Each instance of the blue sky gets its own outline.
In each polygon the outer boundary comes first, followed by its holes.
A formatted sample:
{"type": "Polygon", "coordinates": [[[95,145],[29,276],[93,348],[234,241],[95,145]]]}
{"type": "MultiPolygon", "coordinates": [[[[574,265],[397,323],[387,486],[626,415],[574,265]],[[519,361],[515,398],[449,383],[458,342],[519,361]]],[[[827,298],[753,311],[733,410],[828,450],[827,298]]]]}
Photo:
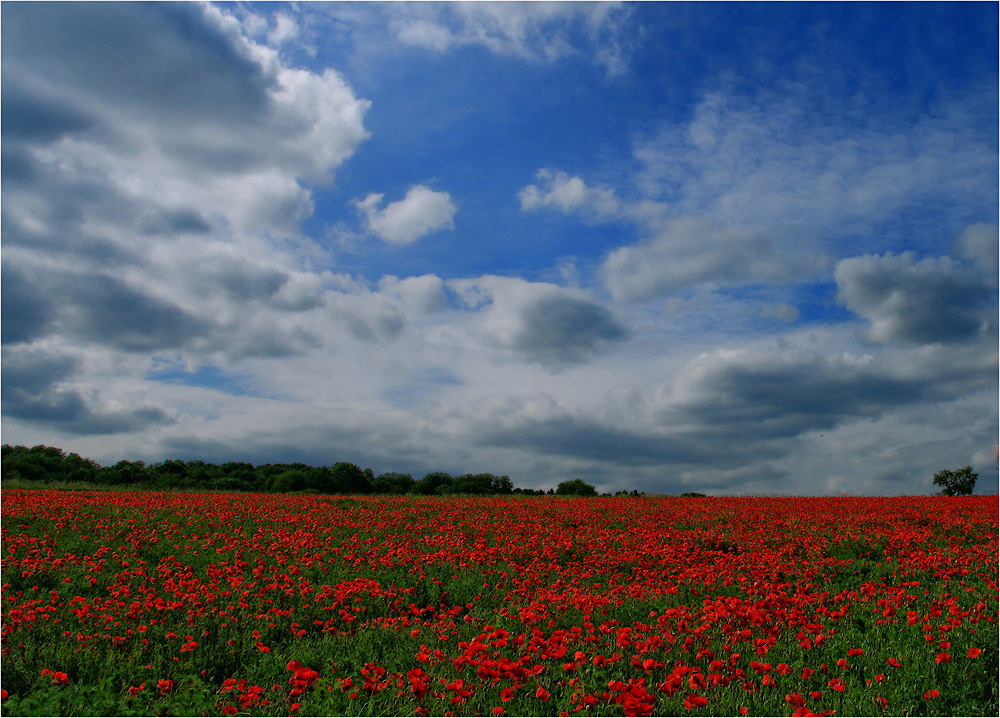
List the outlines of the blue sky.
{"type": "Polygon", "coordinates": [[[661,494],[930,494],[935,471],[972,464],[980,474],[979,492],[997,492],[997,15],[994,3],[72,3],[5,3],[2,8],[3,112],[3,442],[53,445],[97,459],[347,462],[384,471],[509,474],[516,485],[546,488],[579,477],[606,491],[636,488],[661,494]]]}

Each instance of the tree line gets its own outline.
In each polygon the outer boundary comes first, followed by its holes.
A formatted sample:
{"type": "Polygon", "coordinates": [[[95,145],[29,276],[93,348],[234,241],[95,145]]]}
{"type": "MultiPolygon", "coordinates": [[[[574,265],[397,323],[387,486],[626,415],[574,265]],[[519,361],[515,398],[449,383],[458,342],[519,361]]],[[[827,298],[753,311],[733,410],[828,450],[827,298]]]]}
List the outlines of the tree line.
{"type": "Polygon", "coordinates": [[[579,479],[562,482],[555,490],[526,489],[514,487],[509,477],[484,473],[456,476],[443,472],[430,472],[418,480],[409,474],[390,472],[375,476],[373,471],[347,462],[318,467],[299,463],[264,464],[256,466],[248,462],[207,463],[203,461],[168,460],[148,465],[142,461],[121,461],[109,467],[74,453],[67,454],[58,448],[41,445],[30,447],[6,445],[2,445],[2,477],[4,482],[21,480],[48,483],[65,482],[159,490],[172,489],[211,490],[282,493],[433,495],[461,494],[478,495],[566,495],[597,496],[595,488],[579,479]]]}

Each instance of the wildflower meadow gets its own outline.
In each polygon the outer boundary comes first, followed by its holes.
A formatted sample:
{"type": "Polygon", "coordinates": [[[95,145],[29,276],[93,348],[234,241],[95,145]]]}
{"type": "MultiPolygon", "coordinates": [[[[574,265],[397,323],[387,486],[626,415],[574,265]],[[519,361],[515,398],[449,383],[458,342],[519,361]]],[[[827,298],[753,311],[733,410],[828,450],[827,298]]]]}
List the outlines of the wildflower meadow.
{"type": "Polygon", "coordinates": [[[329,496],[7,489],[2,504],[2,715],[925,715],[996,715],[998,711],[998,500],[996,496],[865,498],[638,498],[329,496]]]}

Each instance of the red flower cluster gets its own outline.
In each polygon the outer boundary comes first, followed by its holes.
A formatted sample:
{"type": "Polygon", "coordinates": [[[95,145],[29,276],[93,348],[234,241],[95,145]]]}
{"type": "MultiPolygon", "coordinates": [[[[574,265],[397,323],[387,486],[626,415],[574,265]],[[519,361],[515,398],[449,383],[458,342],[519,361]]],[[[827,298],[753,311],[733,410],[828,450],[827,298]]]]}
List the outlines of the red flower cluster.
{"type": "MultiPolygon", "coordinates": [[[[169,669],[127,679],[155,681],[156,695],[175,696],[187,689],[187,676],[221,681],[219,712],[227,715],[276,703],[295,712],[309,700],[398,700],[398,713],[468,712],[473,707],[499,715],[530,705],[556,711],[649,715],[681,707],[695,713],[734,693],[772,696],[796,715],[821,715],[856,690],[863,692],[863,705],[884,709],[889,701],[878,695],[905,664],[881,645],[856,645],[842,627],[860,618],[894,633],[908,632],[943,672],[989,651],[971,643],[978,623],[996,621],[997,497],[887,499],[561,499],[336,497],[4,491],[2,627],[4,657],[16,652],[24,638],[43,630],[58,643],[52,654],[84,652],[112,662],[116,656],[167,656],[169,669]],[[367,655],[341,676],[299,647],[333,640],[380,642],[379,635],[410,648],[387,655],[367,655]],[[250,678],[211,678],[212,656],[257,663],[292,672],[284,684],[250,678]],[[949,583],[949,590],[931,593],[927,578],[949,583]]],[[[45,683],[69,684],[68,674],[44,668],[45,683]]],[[[938,689],[914,688],[914,700],[938,698],[938,689]]],[[[73,663],[53,662],[82,680],[73,663]]],[[[127,696],[139,696],[147,683],[128,687],[127,696]]]]}

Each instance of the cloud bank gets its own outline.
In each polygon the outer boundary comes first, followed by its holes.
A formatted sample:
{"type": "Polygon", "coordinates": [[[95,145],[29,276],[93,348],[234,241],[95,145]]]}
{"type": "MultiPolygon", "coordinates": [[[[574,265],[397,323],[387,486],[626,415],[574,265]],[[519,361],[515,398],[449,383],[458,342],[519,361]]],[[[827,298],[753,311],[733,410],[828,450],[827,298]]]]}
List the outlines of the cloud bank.
{"type": "MultiPolygon", "coordinates": [[[[637,488],[656,493],[928,493],[934,471],[973,463],[987,492],[998,490],[992,455],[997,435],[997,225],[995,48],[951,54],[953,74],[929,75],[924,95],[891,80],[875,59],[857,66],[835,41],[871,24],[851,9],[852,27],[812,23],[818,42],[705,51],[747,29],[704,8],[607,4],[453,4],[218,7],[206,4],[6,4],[2,11],[2,411],[5,442],[55,445],[97,459],[353,462],[381,471],[509,474],[517,485],[545,487],[579,477],[607,491],[637,488]],[[688,33],[698,51],[660,41],[688,33]]],[[[799,38],[785,23],[812,10],[797,7],[774,19],[775,38],[799,38]]],[[[913,72],[913,49],[890,37],[901,71],[913,72]]]]}

